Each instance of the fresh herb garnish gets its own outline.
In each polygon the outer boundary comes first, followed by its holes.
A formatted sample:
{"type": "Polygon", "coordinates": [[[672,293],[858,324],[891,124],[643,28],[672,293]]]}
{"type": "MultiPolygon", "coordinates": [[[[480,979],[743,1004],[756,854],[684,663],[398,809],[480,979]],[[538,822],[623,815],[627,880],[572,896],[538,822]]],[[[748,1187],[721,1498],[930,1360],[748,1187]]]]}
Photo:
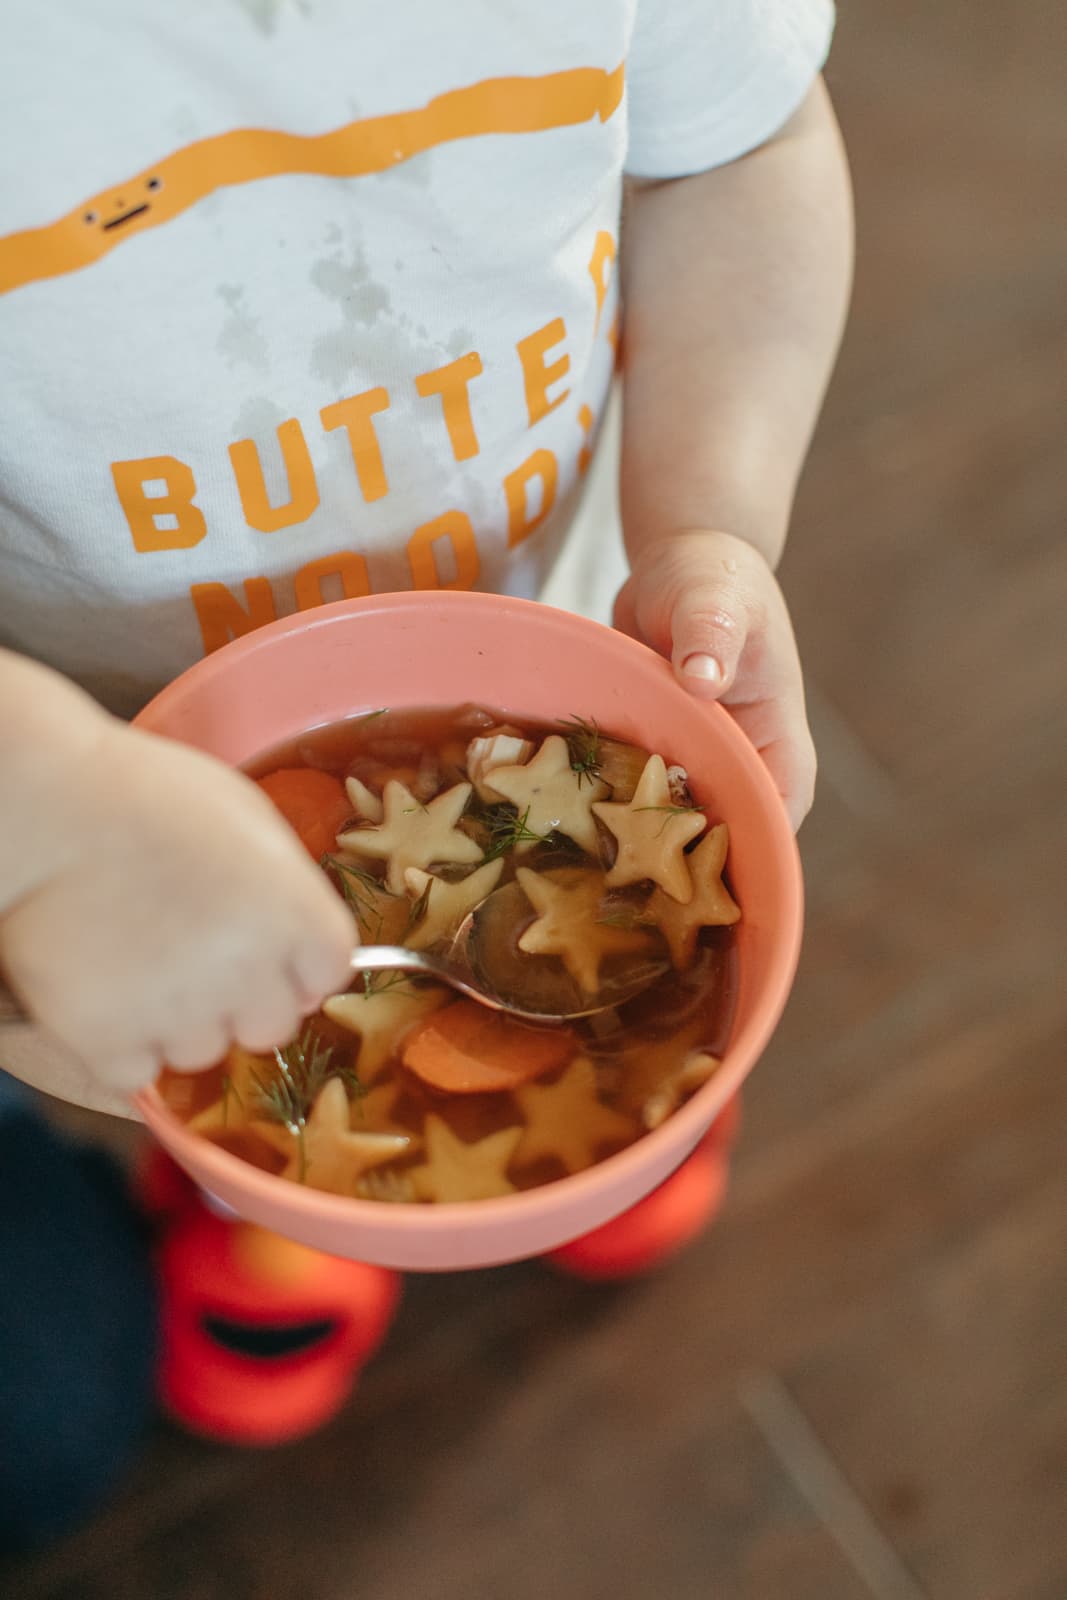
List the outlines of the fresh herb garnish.
{"type": "Polygon", "coordinates": [[[394,898],[383,882],[356,864],[326,853],[320,859],[320,866],[334,874],[346,902],[356,918],[362,934],[376,941],[381,930],[383,918],[378,902],[380,897],[394,898]]]}
{"type": "Polygon", "coordinates": [[[419,896],[410,904],[405,928],[400,942],[404,943],[408,937],[424,919],[428,909],[431,891],[435,880],[431,876],[425,887],[419,896]]]}
{"type": "Polygon", "coordinates": [[[306,1122],[314,1103],[326,1082],[333,1078],[340,1078],[349,1094],[360,1095],[366,1091],[351,1069],[339,1066],[334,1060],[335,1047],[322,1041],[309,1024],[299,1039],[273,1052],[277,1071],[266,1077],[256,1074],[255,1081],[260,1113],[268,1120],[279,1123],[294,1137],[298,1147],[298,1181],[303,1182],[306,1177],[306,1155],[305,1138],[306,1122]]]}
{"type": "Polygon", "coordinates": [[[578,775],[579,785],[585,778],[592,783],[599,777],[601,757],[601,731],[594,718],[587,720],[577,716],[559,720],[557,725],[566,730],[565,736],[570,753],[572,770],[578,775]]]}
{"type": "Polygon", "coordinates": [[[410,975],[402,971],[385,972],[368,970],[361,973],[364,996],[376,996],[410,984],[410,975]]]}
{"type": "Polygon", "coordinates": [[[649,805],[631,808],[636,812],[661,812],[673,815],[686,815],[691,814],[699,808],[692,804],[686,805],[666,804],[664,805],[649,805]]]}
{"type": "Polygon", "coordinates": [[[661,837],[671,818],[675,816],[684,816],[691,815],[700,809],[694,805],[652,805],[631,808],[636,812],[660,812],[664,814],[664,821],[656,837],[661,837]]]}
{"type": "Polygon", "coordinates": [[[490,839],[483,856],[483,865],[506,854],[518,844],[546,843],[550,836],[539,834],[528,826],[530,807],[525,810],[520,816],[514,808],[496,807],[486,814],[490,839]]]}

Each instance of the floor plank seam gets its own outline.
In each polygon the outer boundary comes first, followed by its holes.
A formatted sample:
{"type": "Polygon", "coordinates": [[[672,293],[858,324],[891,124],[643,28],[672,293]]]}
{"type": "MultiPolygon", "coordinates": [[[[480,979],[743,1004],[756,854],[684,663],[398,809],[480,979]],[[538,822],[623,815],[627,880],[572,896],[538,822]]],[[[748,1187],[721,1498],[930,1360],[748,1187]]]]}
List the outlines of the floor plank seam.
{"type": "Polygon", "coordinates": [[[884,1534],[776,1372],[751,1373],[737,1384],[740,1402],[785,1471],[876,1600],[930,1600],[893,1545],[884,1534]]]}

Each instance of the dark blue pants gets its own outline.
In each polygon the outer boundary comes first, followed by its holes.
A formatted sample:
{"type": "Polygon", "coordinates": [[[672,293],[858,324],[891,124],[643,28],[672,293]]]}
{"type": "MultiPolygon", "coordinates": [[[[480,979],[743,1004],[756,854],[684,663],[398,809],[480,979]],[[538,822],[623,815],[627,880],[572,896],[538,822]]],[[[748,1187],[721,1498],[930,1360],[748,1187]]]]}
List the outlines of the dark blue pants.
{"type": "Polygon", "coordinates": [[[107,1155],[61,1138],[37,1118],[27,1097],[0,1071],[0,1551],[14,1551],[53,1538],[74,1527],[104,1501],[137,1450],[153,1411],[156,1307],[147,1234],[127,1196],[120,1171],[107,1155]]]}

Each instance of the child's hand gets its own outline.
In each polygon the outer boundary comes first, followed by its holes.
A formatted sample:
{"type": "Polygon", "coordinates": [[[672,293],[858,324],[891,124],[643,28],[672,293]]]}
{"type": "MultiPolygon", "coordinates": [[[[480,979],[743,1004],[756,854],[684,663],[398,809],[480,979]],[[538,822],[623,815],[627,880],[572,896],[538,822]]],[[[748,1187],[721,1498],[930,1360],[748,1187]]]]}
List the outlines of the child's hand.
{"type": "Polygon", "coordinates": [[[27,1009],[110,1089],[131,1090],[152,1080],[164,1060],[176,1068],[200,1069],[220,1059],[232,1040],[256,1051],[286,1042],[325,995],[346,985],[354,929],[347,909],[266,798],[250,782],[201,753],[109,721],[71,776],[59,822],[50,821],[55,853],[0,922],[0,965],[27,1009]]]}
{"type": "Polygon", "coordinates": [[[670,658],[680,681],[698,698],[721,700],[763,757],[785,802],[795,830],[812,804],[816,765],[815,752],[806,719],[802,675],[791,624],[782,593],[768,564],[752,546],[727,533],[687,531],[658,539],[643,549],[616,603],[615,625],[670,658]]]}

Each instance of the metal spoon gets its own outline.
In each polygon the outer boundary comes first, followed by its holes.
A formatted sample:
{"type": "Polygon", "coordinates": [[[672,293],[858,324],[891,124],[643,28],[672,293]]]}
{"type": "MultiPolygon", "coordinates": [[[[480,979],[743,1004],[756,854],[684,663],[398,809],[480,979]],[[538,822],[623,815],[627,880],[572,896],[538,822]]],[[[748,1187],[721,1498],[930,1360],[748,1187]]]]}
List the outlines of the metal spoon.
{"type": "Polygon", "coordinates": [[[630,971],[625,981],[613,981],[602,988],[593,1002],[556,1010],[525,1007],[483,986],[471,968],[454,955],[455,946],[446,956],[435,956],[398,946],[363,946],[353,952],[350,963],[353,973],[384,971],[407,972],[435,980],[491,1009],[510,1015],[518,1020],[539,1023],[564,1023],[611,1010],[645,990],[667,970],[667,963],[650,961],[630,971]]]}
{"type": "MultiPolygon", "coordinates": [[[[463,920],[446,954],[435,955],[391,945],[363,945],[354,950],[349,962],[353,974],[381,971],[406,972],[438,981],[485,1006],[527,1022],[562,1023],[608,1011],[641,993],[666,972],[669,964],[665,959],[648,959],[608,975],[594,999],[584,995],[559,962],[547,956],[521,956],[520,980],[528,995],[535,986],[544,1005],[520,1004],[507,995],[507,976],[515,976],[513,938],[523,906],[530,910],[518,886],[510,883],[492,893],[463,920]]],[[[0,985],[0,1025],[30,1021],[15,996],[0,985]]]]}

